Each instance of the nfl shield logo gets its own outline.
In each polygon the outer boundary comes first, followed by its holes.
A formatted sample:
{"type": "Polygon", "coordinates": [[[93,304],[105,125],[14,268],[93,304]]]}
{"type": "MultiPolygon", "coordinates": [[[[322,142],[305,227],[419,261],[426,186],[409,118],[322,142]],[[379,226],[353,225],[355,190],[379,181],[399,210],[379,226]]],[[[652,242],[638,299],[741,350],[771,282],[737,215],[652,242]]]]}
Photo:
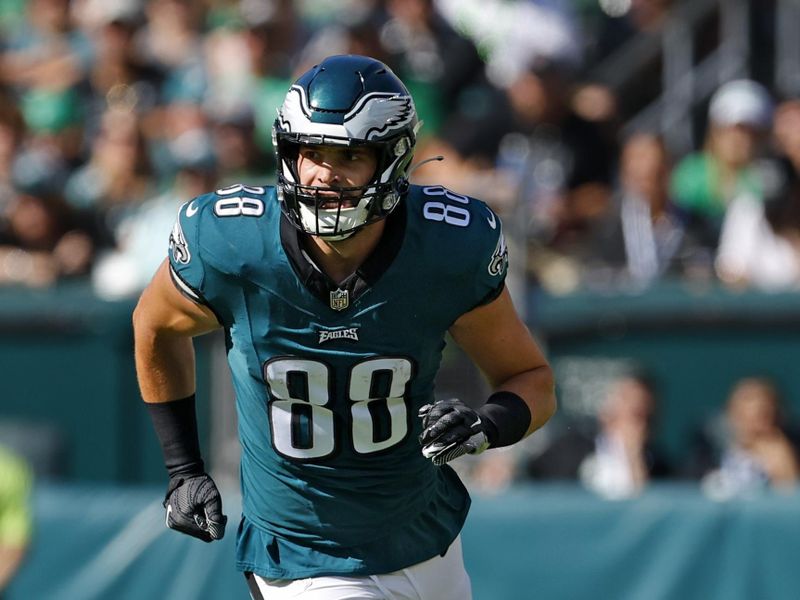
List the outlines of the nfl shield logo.
{"type": "Polygon", "coordinates": [[[330,291],[330,305],[331,309],[338,311],[346,309],[349,305],[349,294],[348,290],[337,289],[336,291],[330,291]]]}

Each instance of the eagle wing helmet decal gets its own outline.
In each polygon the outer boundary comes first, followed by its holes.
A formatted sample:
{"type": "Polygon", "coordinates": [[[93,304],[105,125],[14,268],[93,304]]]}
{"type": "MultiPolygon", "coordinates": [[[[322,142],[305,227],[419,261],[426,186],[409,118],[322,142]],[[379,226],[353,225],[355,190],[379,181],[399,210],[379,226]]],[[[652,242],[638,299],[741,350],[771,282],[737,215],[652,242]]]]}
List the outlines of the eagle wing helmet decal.
{"type": "Polygon", "coordinates": [[[371,140],[393,129],[399,129],[409,124],[414,117],[415,112],[411,96],[391,95],[376,93],[365,96],[345,117],[344,121],[348,130],[362,139],[371,140]],[[374,123],[382,123],[382,127],[376,127],[374,123]]]}
{"type": "MultiPolygon", "coordinates": [[[[386,132],[396,129],[401,129],[410,124],[415,117],[415,109],[411,97],[384,93],[372,93],[363,97],[343,118],[343,125],[349,137],[366,140],[372,140],[383,136],[386,132]]],[[[279,118],[286,131],[300,131],[304,129],[314,129],[310,119],[310,110],[303,86],[295,85],[291,89],[279,111],[279,118]]]]}
{"type": "Polygon", "coordinates": [[[309,114],[306,109],[307,103],[305,96],[304,90],[301,86],[293,85],[278,112],[281,123],[288,131],[295,131],[298,124],[310,122],[309,114]]]}

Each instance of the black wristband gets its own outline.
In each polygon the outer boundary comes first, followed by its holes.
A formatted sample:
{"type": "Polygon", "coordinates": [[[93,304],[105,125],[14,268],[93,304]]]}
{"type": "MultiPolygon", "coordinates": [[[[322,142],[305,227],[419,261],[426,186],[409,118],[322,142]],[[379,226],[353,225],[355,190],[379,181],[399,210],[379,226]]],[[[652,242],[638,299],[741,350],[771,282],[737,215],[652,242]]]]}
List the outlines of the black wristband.
{"type": "Polygon", "coordinates": [[[175,401],[156,403],[145,403],[150,415],[163,453],[165,465],[170,476],[203,474],[204,470],[204,464],[202,459],[199,445],[195,407],[195,394],[175,401]]]}
{"type": "Polygon", "coordinates": [[[486,402],[478,411],[483,419],[490,425],[485,431],[491,448],[509,446],[523,439],[529,428],[532,418],[530,410],[526,402],[518,395],[508,391],[498,391],[491,395],[486,402]]]}

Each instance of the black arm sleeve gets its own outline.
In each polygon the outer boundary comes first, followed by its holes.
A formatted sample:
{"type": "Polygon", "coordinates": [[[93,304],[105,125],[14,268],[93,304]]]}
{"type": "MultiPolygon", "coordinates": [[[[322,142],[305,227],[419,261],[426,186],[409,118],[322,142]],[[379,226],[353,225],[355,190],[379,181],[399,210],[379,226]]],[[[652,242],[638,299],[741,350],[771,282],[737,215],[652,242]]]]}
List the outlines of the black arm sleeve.
{"type": "Polygon", "coordinates": [[[197,430],[195,403],[195,394],[188,397],[174,401],[158,403],[145,403],[151,417],[164,457],[164,462],[170,477],[177,475],[191,475],[204,473],[204,465],[201,455],[197,430]]]}

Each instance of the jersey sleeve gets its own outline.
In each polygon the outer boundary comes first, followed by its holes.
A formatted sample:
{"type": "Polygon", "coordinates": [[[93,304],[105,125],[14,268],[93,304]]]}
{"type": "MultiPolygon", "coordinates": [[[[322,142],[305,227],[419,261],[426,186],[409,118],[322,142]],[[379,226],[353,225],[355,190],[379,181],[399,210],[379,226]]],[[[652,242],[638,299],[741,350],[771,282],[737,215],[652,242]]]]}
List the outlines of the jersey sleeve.
{"type": "Polygon", "coordinates": [[[199,251],[198,237],[199,225],[199,218],[191,220],[196,214],[197,204],[202,198],[197,198],[181,206],[169,237],[169,252],[170,274],[177,288],[186,296],[195,302],[207,304],[202,292],[205,276],[205,269],[199,251]]]}
{"type": "Polygon", "coordinates": [[[411,220],[419,229],[420,249],[433,289],[432,296],[441,299],[440,304],[446,307],[449,323],[471,310],[494,301],[503,292],[508,266],[508,253],[501,220],[487,204],[481,200],[454,192],[442,186],[413,186],[407,198],[411,220]]]}
{"type": "Polygon", "coordinates": [[[169,264],[171,278],[177,289],[187,298],[212,310],[222,324],[226,323],[225,289],[229,284],[225,270],[221,264],[219,238],[213,210],[214,200],[213,193],[195,198],[181,206],[169,238],[169,264]]]}
{"type": "Polygon", "coordinates": [[[244,312],[243,281],[247,281],[256,265],[262,265],[266,240],[265,221],[274,219],[277,203],[273,188],[235,184],[193,199],[181,207],[170,237],[169,250],[170,273],[178,290],[192,300],[211,309],[221,324],[227,326],[232,324],[235,316],[244,312]]]}
{"type": "Polygon", "coordinates": [[[475,307],[487,304],[497,298],[503,290],[508,268],[508,252],[501,220],[486,204],[480,201],[475,201],[477,205],[475,226],[478,230],[476,243],[474,296],[476,300],[475,307]]]}

